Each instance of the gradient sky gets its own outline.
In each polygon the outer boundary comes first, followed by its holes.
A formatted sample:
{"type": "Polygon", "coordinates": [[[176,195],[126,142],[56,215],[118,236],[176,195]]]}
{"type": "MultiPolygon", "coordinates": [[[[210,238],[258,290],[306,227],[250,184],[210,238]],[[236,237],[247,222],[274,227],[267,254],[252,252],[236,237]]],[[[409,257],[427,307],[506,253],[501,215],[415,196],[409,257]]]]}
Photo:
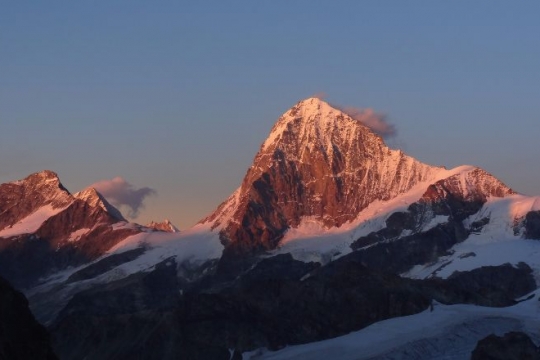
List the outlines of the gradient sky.
{"type": "Polygon", "coordinates": [[[540,2],[528,1],[136,1],[20,1],[5,2],[0,13],[0,182],[13,181],[45,168],[57,172],[65,186],[73,192],[99,181],[120,176],[137,188],[150,187],[156,191],[135,221],[143,223],[167,217],[183,229],[209,213],[239,185],[254,156],[276,119],[299,100],[324,91],[327,101],[343,106],[370,107],[385,114],[399,132],[389,143],[424,162],[452,167],[462,164],[480,165],[520,192],[540,195],[540,20],[540,2]]]}

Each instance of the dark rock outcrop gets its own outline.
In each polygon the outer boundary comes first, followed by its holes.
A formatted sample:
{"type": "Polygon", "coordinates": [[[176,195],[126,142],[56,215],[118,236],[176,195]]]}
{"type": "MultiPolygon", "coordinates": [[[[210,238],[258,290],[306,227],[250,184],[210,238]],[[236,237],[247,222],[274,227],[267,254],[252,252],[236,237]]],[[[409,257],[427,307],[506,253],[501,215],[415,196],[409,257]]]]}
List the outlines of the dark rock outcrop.
{"type": "Polygon", "coordinates": [[[531,211],[526,214],[525,219],[525,230],[524,237],[530,239],[535,239],[540,240],[540,211],[531,211]]]}
{"type": "Polygon", "coordinates": [[[526,269],[485,269],[483,273],[461,274],[450,280],[412,280],[366,268],[353,257],[343,257],[325,266],[297,261],[287,254],[263,260],[232,282],[217,284],[211,283],[223,281],[219,277],[206,279],[200,284],[182,284],[176,276],[177,267],[172,260],[166,260],[151,273],[135,275],[105,286],[80,293],[73,298],[52,327],[56,351],[64,358],[77,358],[84,354],[89,359],[105,359],[137,355],[144,358],[182,359],[203,358],[229,359],[228,348],[241,352],[262,347],[278,349],[288,345],[317,341],[349,333],[384,319],[417,313],[427,309],[433,299],[447,304],[462,303],[502,306],[514,304],[513,296],[527,290],[518,285],[510,294],[504,285],[520,275],[527,279],[526,269]],[[488,286],[489,273],[506,272],[514,273],[498,286],[488,286]]]}
{"type": "Polygon", "coordinates": [[[52,350],[48,333],[34,318],[28,307],[28,303],[24,295],[13,289],[9,283],[0,277],[0,359],[13,360],[52,360],[57,358],[52,350]]]}
{"type": "Polygon", "coordinates": [[[465,239],[467,234],[466,229],[459,223],[453,222],[449,222],[444,224],[440,224],[426,231],[410,235],[397,238],[391,241],[386,241],[386,230],[371,234],[358,240],[352,244],[353,249],[359,248],[373,244],[372,246],[355,251],[347,256],[355,257],[363,264],[367,267],[381,271],[387,271],[397,273],[402,273],[407,271],[413,266],[417,264],[422,264],[434,261],[439,257],[446,254],[455,244],[465,239]]]}
{"type": "Polygon", "coordinates": [[[52,327],[56,350],[62,358],[77,358],[84,354],[88,359],[124,357],[134,353],[141,357],[172,359],[206,358],[229,359],[228,348],[243,351],[260,347],[279,348],[288,344],[303,343],[340,335],[389,317],[411,314],[424,310],[429,304],[429,299],[410,285],[415,282],[394,276],[374,273],[356,263],[337,263],[321,268],[316,264],[307,264],[294,260],[287,254],[264,260],[229,286],[216,291],[217,287],[207,286],[208,291],[201,287],[185,288],[177,281],[174,263],[166,261],[149,274],[138,274],[100,288],[80,293],[73,298],[52,327]]]}
{"type": "Polygon", "coordinates": [[[58,317],[57,321],[51,326],[55,351],[64,359],[109,359],[128,358],[151,359],[229,359],[230,354],[227,348],[213,345],[195,337],[189,337],[189,327],[180,326],[183,312],[181,285],[177,276],[177,265],[173,259],[167,259],[157,265],[152,272],[135,274],[120,280],[76,294],[58,317]]]}
{"type": "Polygon", "coordinates": [[[476,346],[471,355],[471,360],[540,360],[540,348],[536,346],[527,334],[520,332],[509,332],[500,337],[493,334],[479,341],[476,346]]]}
{"type": "Polygon", "coordinates": [[[536,289],[536,285],[532,270],[526,263],[520,263],[515,267],[509,264],[505,264],[498,266],[484,266],[470,271],[456,272],[451,275],[448,279],[444,280],[435,278],[424,281],[422,285],[426,294],[431,297],[442,303],[448,304],[469,303],[484,306],[497,307],[508,306],[516,304],[515,299],[523,296],[536,289]]]}

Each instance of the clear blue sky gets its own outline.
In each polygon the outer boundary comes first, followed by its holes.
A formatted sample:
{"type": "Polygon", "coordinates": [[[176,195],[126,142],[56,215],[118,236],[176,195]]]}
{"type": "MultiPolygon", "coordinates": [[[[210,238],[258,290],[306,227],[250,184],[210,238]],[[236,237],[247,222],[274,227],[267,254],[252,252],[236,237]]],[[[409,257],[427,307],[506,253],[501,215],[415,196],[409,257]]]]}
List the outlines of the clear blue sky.
{"type": "Polygon", "coordinates": [[[425,162],[450,167],[468,163],[486,168],[516,190],[529,194],[540,194],[540,34],[540,3],[532,1],[151,1],[5,1],[0,12],[0,182],[11,181],[45,168],[56,171],[72,193],[100,180],[121,176],[136,187],[151,187],[157,191],[136,221],[142,222],[167,217],[184,229],[211,211],[239,185],[258,148],[281,113],[302,99],[323,91],[330,102],[345,106],[370,107],[386,114],[398,130],[398,136],[390,143],[425,162]]]}

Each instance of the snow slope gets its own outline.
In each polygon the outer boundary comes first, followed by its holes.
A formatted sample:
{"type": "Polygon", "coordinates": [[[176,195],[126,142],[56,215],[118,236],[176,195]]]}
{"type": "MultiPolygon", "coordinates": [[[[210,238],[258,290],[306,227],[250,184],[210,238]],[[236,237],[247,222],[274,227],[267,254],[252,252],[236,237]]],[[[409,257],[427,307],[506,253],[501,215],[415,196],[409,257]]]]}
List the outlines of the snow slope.
{"type": "MultiPolygon", "coordinates": [[[[338,227],[328,228],[315,219],[307,217],[303,218],[301,224],[297,227],[289,229],[282,240],[278,249],[271,253],[291,253],[295,259],[308,262],[313,261],[325,263],[351,252],[350,246],[355,240],[372,232],[380,230],[386,226],[385,222],[391,214],[401,211],[405,211],[409,205],[418,201],[430,185],[438,181],[458,175],[464,184],[468,173],[478,168],[473,166],[465,165],[448,170],[443,168],[433,173],[432,177],[425,181],[418,184],[405,193],[387,201],[374,201],[353,220],[338,227]]],[[[438,224],[446,221],[446,217],[438,216],[422,227],[422,231],[426,231],[438,224]]]]}
{"type": "Polygon", "coordinates": [[[5,238],[24,234],[28,234],[33,233],[39,229],[45,220],[63,211],[66,207],[59,208],[55,208],[50,204],[47,205],[43,206],[17,223],[0,231],[0,236],[5,238]]]}
{"type": "MultiPolygon", "coordinates": [[[[186,263],[196,267],[210,260],[221,258],[223,247],[219,239],[219,234],[210,230],[209,225],[196,225],[195,227],[180,233],[157,232],[149,230],[128,237],[110,249],[102,256],[91,262],[75,268],[70,268],[55,274],[49,278],[41,280],[43,285],[35,287],[29,294],[38,293],[67,280],[71,275],[88,266],[96,263],[110,255],[119,254],[144,246],[147,250],[134,260],[124,263],[90,280],[85,280],[86,283],[104,283],[120,279],[138,272],[152,271],[155,265],[167,259],[174,257],[177,264],[186,263]]],[[[132,223],[123,222],[114,225],[113,228],[117,229],[138,227],[132,223]]],[[[75,232],[72,236],[77,235],[75,232]]]]}
{"type": "Polygon", "coordinates": [[[521,195],[514,195],[504,198],[494,198],[489,200],[478,213],[465,220],[469,224],[484,218],[490,218],[489,223],[483,227],[480,232],[471,234],[466,240],[454,246],[451,250],[452,254],[448,256],[440,257],[437,262],[425,265],[418,265],[402,276],[422,279],[434,276],[446,278],[456,271],[467,271],[484,266],[495,266],[509,263],[516,265],[520,262],[525,262],[533,269],[536,282],[540,285],[540,241],[523,239],[522,229],[519,224],[528,212],[540,209],[540,197],[528,197],[521,195]]]}
{"type": "Polygon", "coordinates": [[[177,264],[188,263],[194,266],[201,265],[207,261],[220,258],[223,250],[223,246],[220,241],[218,232],[211,231],[210,225],[196,225],[195,227],[180,233],[154,232],[144,232],[130,237],[121,242],[109,250],[105,256],[124,252],[140,246],[145,246],[148,248],[146,252],[135,260],[125,263],[102,275],[98,280],[110,281],[118,279],[140,271],[148,271],[152,270],[154,265],[174,256],[177,264]]]}
{"type": "Polygon", "coordinates": [[[501,335],[509,331],[525,331],[538,344],[540,340],[540,304],[538,297],[540,290],[535,290],[533,298],[508,308],[493,308],[468,305],[444,305],[435,303],[433,312],[428,309],[419,314],[382,321],[358,331],[339,337],[314,343],[286,347],[280,351],[272,352],[262,349],[243,354],[243,360],[282,360],[305,359],[319,360],[337,359],[346,360],[381,359],[468,359],[478,340],[492,333],[501,335]]]}

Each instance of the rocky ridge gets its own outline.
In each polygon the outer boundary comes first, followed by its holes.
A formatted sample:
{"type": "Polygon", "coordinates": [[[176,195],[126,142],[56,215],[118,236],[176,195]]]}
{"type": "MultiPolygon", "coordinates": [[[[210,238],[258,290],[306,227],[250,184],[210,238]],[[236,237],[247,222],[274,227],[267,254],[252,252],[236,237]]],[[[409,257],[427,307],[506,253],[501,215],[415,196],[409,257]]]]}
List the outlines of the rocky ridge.
{"type": "Polygon", "coordinates": [[[94,189],[87,189],[73,196],[66,190],[55,173],[47,170],[29,176],[23,180],[0,185],[0,274],[6,277],[19,288],[26,288],[36,284],[38,280],[68,267],[86,263],[100,256],[117,243],[139,231],[132,228],[121,228],[115,229],[113,225],[125,221],[118,210],[111,205],[94,189]]]}
{"type": "Polygon", "coordinates": [[[28,307],[28,302],[22,293],[18,292],[4,279],[0,277],[0,359],[25,360],[52,360],[57,359],[52,349],[49,335],[43,326],[40,325],[34,318],[28,307]]]}
{"type": "Polygon", "coordinates": [[[158,231],[162,231],[176,233],[180,232],[180,230],[167,219],[163,220],[165,221],[160,222],[156,222],[152,221],[145,226],[147,227],[158,231]]]}

